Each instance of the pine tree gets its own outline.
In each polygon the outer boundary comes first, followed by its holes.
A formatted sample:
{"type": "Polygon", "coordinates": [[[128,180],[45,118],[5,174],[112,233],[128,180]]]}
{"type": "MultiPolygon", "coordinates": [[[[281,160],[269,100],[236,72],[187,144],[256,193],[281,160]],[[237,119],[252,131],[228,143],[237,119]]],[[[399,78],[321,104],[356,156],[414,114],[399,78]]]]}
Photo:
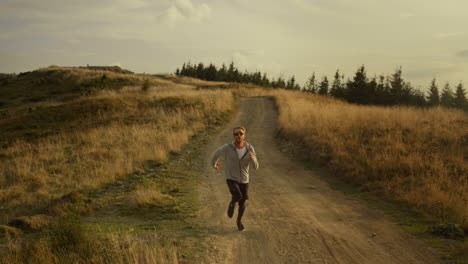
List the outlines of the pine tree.
{"type": "Polygon", "coordinates": [[[325,75],[320,83],[318,93],[321,95],[328,95],[329,83],[328,79],[325,75]]]}
{"type": "Polygon", "coordinates": [[[227,69],[225,64],[223,63],[221,68],[218,70],[217,79],[219,81],[227,81],[227,69]]]}
{"type": "Polygon", "coordinates": [[[335,73],[334,78],[330,91],[330,95],[335,97],[338,98],[344,98],[344,89],[342,80],[344,77],[345,76],[340,76],[339,70],[338,69],[335,73]]]}
{"type": "Polygon", "coordinates": [[[365,65],[362,65],[357,71],[352,81],[348,81],[347,85],[346,98],[349,102],[361,104],[369,104],[370,102],[369,98],[370,96],[368,89],[368,79],[366,75],[365,65]]]}
{"type": "Polygon", "coordinates": [[[205,67],[204,69],[204,64],[200,62],[196,68],[196,70],[195,77],[200,79],[204,79],[205,77],[204,71],[205,67]]]}
{"type": "Polygon", "coordinates": [[[296,84],[294,74],[288,81],[286,87],[286,89],[291,90],[295,89],[296,88],[296,84]]]}
{"type": "Polygon", "coordinates": [[[233,79],[230,81],[239,82],[240,82],[241,78],[241,75],[238,69],[236,68],[235,67],[233,74],[233,79]]]}
{"type": "Polygon", "coordinates": [[[279,76],[274,86],[276,88],[285,88],[286,86],[285,82],[282,76],[279,76]]]}
{"type": "Polygon", "coordinates": [[[446,107],[453,107],[454,99],[452,91],[448,82],[445,85],[443,90],[441,94],[440,100],[440,104],[446,107]]]}
{"type": "Polygon", "coordinates": [[[310,92],[314,94],[317,93],[318,88],[317,85],[315,74],[316,73],[312,73],[312,74],[308,79],[306,83],[304,91],[305,90],[306,92],[310,92]]]}
{"type": "Polygon", "coordinates": [[[389,91],[390,99],[391,104],[404,104],[404,103],[409,100],[407,91],[405,91],[405,83],[402,77],[402,68],[400,67],[395,70],[394,74],[391,75],[390,80],[390,87],[389,91]]]}
{"type": "Polygon", "coordinates": [[[375,76],[368,82],[367,86],[367,90],[366,88],[368,94],[367,97],[367,103],[370,104],[376,104],[376,92],[378,84],[377,81],[377,77],[375,76]]]}
{"type": "Polygon", "coordinates": [[[196,74],[195,69],[195,64],[192,66],[190,61],[189,61],[186,66],[186,71],[184,72],[186,72],[185,76],[193,77],[197,77],[194,75],[196,74]]]}
{"type": "Polygon", "coordinates": [[[234,65],[234,63],[232,60],[229,66],[229,68],[227,72],[227,76],[226,81],[227,81],[231,82],[235,80],[236,76],[235,78],[235,71],[237,70],[234,65]]]}
{"type": "Polygon", "coordinates": [[[388,79],[384,75],[380,75],[378,78],[378,82],[376,86],[375,93],[375,99],[374,103],[375,103],[379,105],[386,105],[390,104],[390,91],[389,93],[390,85],[388,79]]]}
{"type": "Polygon", "coordinates": [[[184,62],[180,72],[180,75],[185,76],[187,75],[186,69],[186,65],[184,62]]]}
{"type": "Polygon", "coordinates": [[[219,71],[215,68],[217,67],[211,63],[210,64],[206,69],[205,67],[204,74],[204,79],[210,81],[215,81],[217,77],[217,72],[219,71]]]}
{"type": "Polygon", "coordinates": [[[466,94],[462,83],[460,82],[457,86],[454,101],[454,106],[461,109],[467,109],[468,107],[467,99],[466,98],[466,94]]]}
{"type": "Polygon", "coordinates": [[[440,104],[440,100],[438,87],[436,84],[436,79],[434,78],[431,82],[430,89],[429,87],[428,104],[431,106],[436,106],[440,104]]]}
{"type": "Polygon", "coordinates": [[[413,105],[421,107],[423,107],[427,105],[427,103],[423,92],[418,89],[413,89],[413,94],[412,92],[410,104],[413,105]]]}

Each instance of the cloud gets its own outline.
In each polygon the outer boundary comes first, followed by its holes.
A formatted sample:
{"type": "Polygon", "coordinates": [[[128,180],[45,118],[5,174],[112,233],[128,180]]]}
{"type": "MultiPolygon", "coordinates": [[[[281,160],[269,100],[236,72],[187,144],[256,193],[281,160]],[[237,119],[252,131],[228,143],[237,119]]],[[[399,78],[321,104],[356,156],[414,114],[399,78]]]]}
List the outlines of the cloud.
{"type": "Polygon", "coordinates": [[[81,43],[81,40],[79,39],[68,39],[67,42],[71,44],[77,44],[81,43]]]}
{"type": "Polygon", "coordinates": [[[245,50],[236,50],[232,52],[231,58],[232,60],[240,71],[246,70],[251,72],[256,71],[266,72],[270,78],[272,77],[276,77],[282,73],[282,68],[280,64],[274,61],[267,57],[264,50],[249,50],[243,49],[245,50]]]}
{"type": "Polygon", "coordinates": [[[13,34],[9,33],[0,33],[0,40],[10,40],[14,38],[13,34]]]}
{"type": "Polygon", "coordinates": [[[408,19],[416,16],[415,14],[411,13],[400,13],[399,16],[401,19],[408,19]]]}
{"type": "Polygon", "coordinates": [[[47,49],[47,52],[53,54],[66,54],[66,51],[63,49],[47,49]]]}
{"type": "Polygon", "coordinates": [[[158,19],[161,23],[172,26],[185,21],[200,22],[211,15],[211,8],[206,4],[195,5],[189,0],[175,0],[174,3],[159,16],[158,19]]]}
{"type": "Polygon", "coordinates": [[[456,56],[462,58],[468,58],[468,49],[466,49],[461,51],[460,51],[456,53],[456,56]]]}
{"type": "Polygon", "coordinates": [[[117,66],[121,68],[122,68],[122,64],[119,62],[112,62],[114,63],[109,63],[110,66],[117,66]]]}
{"type": "Polygon", "coordinates": [[[149,5],[148,4],[146,1],[140,0],[121,0],[115,1],[116,0],[112,1],[113,6],[114,5],[117,3],[120,6],[124,8],[133,9],[143,8],[149,5]]]}
{"type": "Polygon", "coordinates": [[[164,24],[170,25],[174,25],[183,20],[185,18],[184,17],[179,10],[175,6],[171,6],[157,19],[164,24]]]}
{"type": "Polygon", "coordinates": [[[406,74],[409,78],[417,78],[424,79],[428,80],[432,78],[437,77],[444,75],[450,74],[456,72],[460,70],[457,66],[453,65],[440,65],[442,66],[426,67],[422,67],[418,69],[409,70],[406,74]]]}
{"type": "Polygon", "coordinates": [[[449,32],[447,33],[441,33],[436,35],[436,38],[440,38],[444,39],[446,38],[457,37],[465,35],[465,33],[463,32],[449,32]]]}

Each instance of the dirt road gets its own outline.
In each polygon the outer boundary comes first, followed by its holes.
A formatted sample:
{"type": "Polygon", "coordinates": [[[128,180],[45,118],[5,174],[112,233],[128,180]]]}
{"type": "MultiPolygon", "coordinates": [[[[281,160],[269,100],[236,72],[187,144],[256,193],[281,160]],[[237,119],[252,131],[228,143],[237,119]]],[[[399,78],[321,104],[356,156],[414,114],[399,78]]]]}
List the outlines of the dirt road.
{"type": "Polygon", "coordinates": [[[365,204],[359,201],[348,199],[341,193],[330,189],[313,171],[306,170],[298,163],[282,154],[275,145],[274,135],[277,115],[272,100],[265,98],[242,98],[239,115],[209,146],[209,153],[232,139],[232,128],[238,125],[243,125],[248,129],[246,140],[254,145],[260,165],[259,171],[251,171],[250,190],[250,197],[244,217],[245,230],[241,232],[237,231],[235,220],[237,212],[232,219],[227,217],[226,212],[230,196],[223,176],[207,165],[205,176],[206,184],[200,187],[205,206],[200,213],[200,218],[207,225],[213,250],[209,263],[352,263],[360,264],[367,263],[377,264],[388,263],[440,263],[434,252],[391,222],[379,211],[367,208],[365,204]]]}

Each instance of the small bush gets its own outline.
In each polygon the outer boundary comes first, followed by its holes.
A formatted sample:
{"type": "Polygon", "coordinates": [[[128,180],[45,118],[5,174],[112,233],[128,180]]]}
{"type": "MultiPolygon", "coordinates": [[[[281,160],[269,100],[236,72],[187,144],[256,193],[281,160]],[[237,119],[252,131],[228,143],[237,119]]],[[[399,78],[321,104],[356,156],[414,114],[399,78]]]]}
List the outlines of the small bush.
{"type": "Polygon", "coordinates": [[[47,238],[53,253],[63,260],[69,260],[74,263],[73,258],[84,259],[89,259],[95,252],[96,248],[93,242],[86,233],[82,224],[78,216],[70,216],[70,215],[61,218],[57,221],[51,224],[47,229],[47,238]]]}
{"type": "Polygon", "coordinates": [[[147,92],[148,91],[150,87],[150,83],[149,79],[145,79],[141,87],[141,89],[143,92],[147,92]]]}
{"type": "Polygon", "coordinates": [[[457,224],[438,224],[440,225],[436,225],[432,226],[430,231],[435,235],[441,236],[452,239],[460,239],[464,237],[464,230],[457,224]]]}

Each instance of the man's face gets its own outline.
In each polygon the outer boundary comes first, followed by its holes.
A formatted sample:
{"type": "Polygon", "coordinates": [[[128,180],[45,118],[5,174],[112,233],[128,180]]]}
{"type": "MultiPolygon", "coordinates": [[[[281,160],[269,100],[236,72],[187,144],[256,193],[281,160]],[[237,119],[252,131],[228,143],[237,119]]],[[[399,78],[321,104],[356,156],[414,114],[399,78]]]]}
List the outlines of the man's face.
{"type": "Polygon", "coordinates": [[[233,136],[236,143],[240,143],[244,141],[245,135],[244,131],[240,129],[236,129],[235,131],[234,129],[233,136]]]}

